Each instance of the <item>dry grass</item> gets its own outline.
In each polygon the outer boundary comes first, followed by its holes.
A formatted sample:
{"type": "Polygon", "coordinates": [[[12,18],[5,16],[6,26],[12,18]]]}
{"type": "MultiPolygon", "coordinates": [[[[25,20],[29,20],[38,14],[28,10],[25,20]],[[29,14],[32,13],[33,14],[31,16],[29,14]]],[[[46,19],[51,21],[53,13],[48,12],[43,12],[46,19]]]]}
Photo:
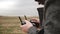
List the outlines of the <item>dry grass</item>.
{"type": "MultiPolygon", "coordinates": [[[[6,17],[0,16],[0,34],[25,34],[25,33],[21,31],[20,25],[20,21],[19,21],[18,17],[6,17]]],[[[28,17],[28,20],[31,18],[33,17],[28,17]]],[[[24,17],[21,18],[24,19],[24,17]]],[[[37,18],[36,16],[35,18],[37,18]]]]}

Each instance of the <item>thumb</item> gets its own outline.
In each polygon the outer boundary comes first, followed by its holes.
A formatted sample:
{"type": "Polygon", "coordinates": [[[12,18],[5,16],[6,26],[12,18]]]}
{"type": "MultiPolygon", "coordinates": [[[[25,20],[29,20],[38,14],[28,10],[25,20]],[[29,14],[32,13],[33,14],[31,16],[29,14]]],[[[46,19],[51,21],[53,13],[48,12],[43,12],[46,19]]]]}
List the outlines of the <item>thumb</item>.
{"type": "Polygon", "coordinates": [[[29,21],[25,20],[26,24],[31,24],[29,21]]]}

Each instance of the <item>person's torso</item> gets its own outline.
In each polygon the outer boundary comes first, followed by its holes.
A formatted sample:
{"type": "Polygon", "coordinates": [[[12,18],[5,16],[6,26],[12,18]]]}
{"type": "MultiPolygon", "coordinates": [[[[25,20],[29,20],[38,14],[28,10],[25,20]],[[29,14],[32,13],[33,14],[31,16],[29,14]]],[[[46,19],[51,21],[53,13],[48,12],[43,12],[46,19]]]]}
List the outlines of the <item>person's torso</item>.
{"type": "Polygon", "coordinates": [[[44,27],[46,27],[44,29],[45,32],[44,32],[45,34],[60,34],[59,32],[60,32],[60,29],[59,29],[60,27],[59,27],[60,24],[59,22],[56,22],[56,21],[58,21],[58,18],[60,20],[60,18],[59,18],[60,16],[59,15],[60,15],[60,0],[47,0],[45,1],[45,12],[44,12],[44,18],[45,18],[45,21],[44,21],[44,27]],[[53,22],[54,21],[54,19],[56,19],[56,21],[55,22],[53,22]],[[52,18],[53,15],[54,17],[52,18]],[[54,16],[56,14],[56,16],[54,16]],[[57,18],[55,18],[57,16],[57,18]],[[56,22],[56,23],[55,23],[56,22]]]}

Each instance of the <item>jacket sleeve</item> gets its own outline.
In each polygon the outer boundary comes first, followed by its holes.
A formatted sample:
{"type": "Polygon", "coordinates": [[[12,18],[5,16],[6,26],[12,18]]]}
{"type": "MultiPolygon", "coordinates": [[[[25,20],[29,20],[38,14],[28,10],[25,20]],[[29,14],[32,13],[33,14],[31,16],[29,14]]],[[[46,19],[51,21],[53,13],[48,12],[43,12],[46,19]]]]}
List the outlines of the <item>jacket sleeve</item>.
{"type": "Polygon", "coordinates": [[[37,33],[37,28],[35,27],[31,27],[28,32],[28,34],[37,34],[38,32],[37,33]]]}

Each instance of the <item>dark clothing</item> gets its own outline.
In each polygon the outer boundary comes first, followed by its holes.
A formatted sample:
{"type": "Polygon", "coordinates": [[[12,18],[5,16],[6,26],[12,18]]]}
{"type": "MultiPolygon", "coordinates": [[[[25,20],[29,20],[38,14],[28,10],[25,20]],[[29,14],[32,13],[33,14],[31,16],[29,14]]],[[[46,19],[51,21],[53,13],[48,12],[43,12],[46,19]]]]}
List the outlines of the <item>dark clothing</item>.
{"type": "Polygon", "coordinates": [[[60,34],[60,0],[46,0],[45,4],[45,8],[44,17],[45,18],[44,21],[44,34],[60,34]]]}
{"type": "Polygon", "coordinates": [[[28,34],[37,34],[38,32],[37,33],[37,28],[33,26],[33,27],[30,28],[28,32],[28,34]]]}
{"type": "Polygon", "coordinates": [[[43,18],[43,11],[44,7],[40,7],[42,8],[37,8],[40,20],[40,26],[42,26],[43,18]]]}
{"type": "MultiPolygon", "coordinates": [[[[43,15],[44,17],[43,20],[44,18],[43,22],[44,30],[44,34],[60,34],[60,0],[46,0],[45,2],[44,15],[43,15]]],[[[36,31],[31,33],[36,34],[37,34],[37,31],[36,33],[37,29],[35,29],[36,31]]],[[[41,32],[41,31],[40,30],[40,32],[41,32]]],[[[40,33],[39,32],[39,34],[40,34],[40,33]]]]}
{"type": "Polygon", "coordinates": [[[44,29],[41,29],[39,32],[36,27],[31,27],[28,32],[28,34],[44,34],[44,29]]]}
{"type": "Polygon", "coordinates": [[[43,29],[39,31],[38,34],[44,34],[44,29],[43,29]]]}

